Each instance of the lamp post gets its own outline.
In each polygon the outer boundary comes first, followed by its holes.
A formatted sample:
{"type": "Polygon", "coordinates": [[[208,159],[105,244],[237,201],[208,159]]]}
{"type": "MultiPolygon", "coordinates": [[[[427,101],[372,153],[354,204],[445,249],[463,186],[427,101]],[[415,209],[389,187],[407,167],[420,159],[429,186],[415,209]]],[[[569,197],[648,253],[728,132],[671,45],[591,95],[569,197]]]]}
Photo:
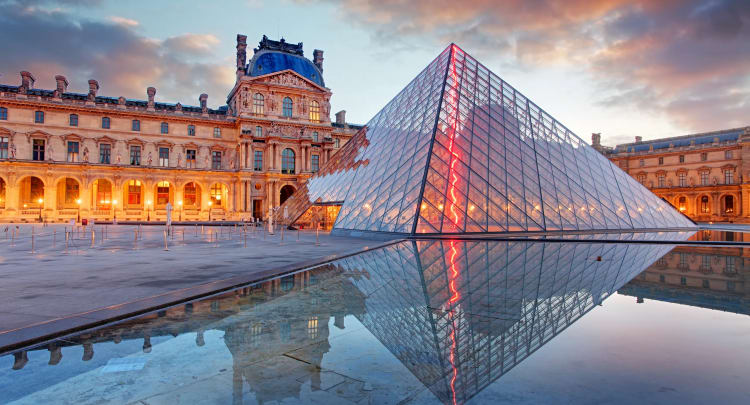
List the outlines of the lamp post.
{"type": "Polygon", "coordinates": [[[179,209],[179,220],[181,223],[182,219],[181,220],[182,209],[183,201],[181,200],[177,202],[179,209]]]}
{"type": "Polygon", "coordinates": [[[209,220],[210,223],[211,221],[211,207],[213,203],[214,202],[210,201],[208,203],[209,216],[208,220],[209,220]]]}
{"type": "Polygon", "coordinates": [[[150,209],[151,201],[149,200],[146,201],[147,209],[147,222],[150,222],[150,209]]]}
{"type": "Polygon", "coordinates": [[[77,222],[80,223],[80,213],[81,199],[78,199],[76,200],[77,204],[77,222]]]}
{"type": "Polygon", "coordinates": [[[112,205],[111,205],[113,213],[113,223],[116,223],[116,208],[117,200],[112,200],[112,205]]]}
{"type": "Polygon", "coordinates": [[[39,198],[37,202],[39,203],[39,221],[41,224],[42,220],[42,207],[43,199],[41,198],[39,198]]]}

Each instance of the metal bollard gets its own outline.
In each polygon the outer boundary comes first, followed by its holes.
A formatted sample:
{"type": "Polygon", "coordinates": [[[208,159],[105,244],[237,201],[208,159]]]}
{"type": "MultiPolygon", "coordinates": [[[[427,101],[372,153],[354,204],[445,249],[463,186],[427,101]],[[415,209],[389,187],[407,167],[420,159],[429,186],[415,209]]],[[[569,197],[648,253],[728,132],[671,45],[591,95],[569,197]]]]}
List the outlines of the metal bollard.
{"type": "Polygon", "coordinates": [[[284,230],[285,226],[283,225],[281,225],[281,242],[285,241],[284,240],[284,230]]]}
{"type": "Polygon", "coordinates": [[[243,233],[243,237],[244,245],[245,249],[247,246],[247,237],[246,233],[243,233]]]}
{"type": "Polygon", "coordinates": [[[167,231],[165,230],[163,231],[164,241],[164,251],[168,251],[168,242],[167,231]]]}
{"type": "Polygon", "coordinates": [[[34,253],[35,243],[35,237],[34,228],[32,225],[31,234],[31,253],[34,253]]]}
{"type": "Polygon", "coordinates": [[[319,239],[319,224],[316,228],[316,240],[315,244],[316,246],[320,246],[319,239]]]}
{"type": "Polygon", "coordinates": [[[92,249],[95,245],[95,231],[92,225],[91,236],[91,246],[90,246],[92,249]]]}
{"type": "Polygon", "coordinates": [[[66,255],[68,253],[68,249],[70,233],[69,230],[68,232],[66,227],[65,234],[65,251],[66,255]]]}

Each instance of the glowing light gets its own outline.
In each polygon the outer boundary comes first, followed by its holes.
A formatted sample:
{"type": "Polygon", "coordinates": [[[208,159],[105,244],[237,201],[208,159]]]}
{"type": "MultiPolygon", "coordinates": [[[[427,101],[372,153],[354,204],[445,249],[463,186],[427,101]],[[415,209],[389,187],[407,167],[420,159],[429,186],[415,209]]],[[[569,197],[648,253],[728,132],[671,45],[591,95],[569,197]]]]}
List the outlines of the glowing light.
{"type": "Polygon", "coordinates": [[[112,202],[113,204],[117,204],[117,200],[113,200],[112,202]]]}
{"type": "Polygon", "coordinates": [[[177,202],[178,205],[182,206],[183,202],[183,200],[182,202],[181,200],[177,202]]]}
{"type": "Polygon", "coordinates": [[[38,202],[40,205],[43,201],[43,199],[41,198],[40,199],[39,197],[38,202]]]}
{"type": "Polygon", "coordinates": [[[79,206],[81,203],[81,199],[77,199],[76,201],[79,206]]]}
{"type": "Polygon", "coordinates": [[[474,205],[470,205],[469,207],[469,211],[473,211],[475,208],[475,206],[474,205]]]}
{"type": "Polygon", "coordinates": [[[444,207],[443,204],[439,204],[438,207],[439,210],[443,210],[444,207]]]}
{"type": "Polygon", "coordinates": [[[423,209],[423,210],[427,208],[427,205],[424,203],[421,204],[421,209],[423,209]]]}

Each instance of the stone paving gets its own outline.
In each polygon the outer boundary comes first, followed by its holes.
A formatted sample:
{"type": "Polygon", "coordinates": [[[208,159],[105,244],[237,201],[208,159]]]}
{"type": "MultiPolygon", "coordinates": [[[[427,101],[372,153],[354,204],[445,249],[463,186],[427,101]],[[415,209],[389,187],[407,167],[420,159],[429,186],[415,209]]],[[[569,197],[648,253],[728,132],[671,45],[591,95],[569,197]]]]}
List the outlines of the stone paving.
{"type": "Polygon", "coordinates": [[[164,250],[164,226],[95,225],[92,245],[92,227],[75,229],[66,246],[65,235],[72,227],[60,225],[0,225],[0,342],[3,347],[2,335],[32,326],[44,325],[61,318],[77,320],[80,324],[97,317],[90,314],[95,311],[217,281],[243,277],[250,281],[254,275],[267,276],[270,271],[289,269],[301,264],[322,261],[384,244],[380,241],[332,236],[320,232],[318,245],[314,231],[285,231],[283,242],[279,228],[273,236],[258,228],[193,226],[176,226],[172,235],[167,238],[168,250],[164,250]]]}

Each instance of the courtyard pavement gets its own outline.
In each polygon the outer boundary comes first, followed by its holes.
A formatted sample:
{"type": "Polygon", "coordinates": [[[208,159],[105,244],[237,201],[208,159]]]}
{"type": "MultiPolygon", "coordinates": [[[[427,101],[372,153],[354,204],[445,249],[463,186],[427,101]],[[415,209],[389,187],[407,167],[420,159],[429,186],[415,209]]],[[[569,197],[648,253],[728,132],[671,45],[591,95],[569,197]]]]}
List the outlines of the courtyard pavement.
{"type": "Polygon", "coordinates": [[[172,235],[167,238],[168,250],[164,250],[164,226],[95,225],[93,243],[90,226],[84,230],[79,227],[70,237],[66,248],[65,233],[72,227],[61,225],[32,225],[2,224],[0,230],[0,350],[64,330],[100,323],[113,317],[123,316],[150,308],[232,287],[383,245],[383,241],[333,236],[320,232],[318,245],[315,233],[310,231],[285,231],[283,242],[279,228],[274,235],[265,234],[262,228],[241,227],[176,226],[172,235]]]}

